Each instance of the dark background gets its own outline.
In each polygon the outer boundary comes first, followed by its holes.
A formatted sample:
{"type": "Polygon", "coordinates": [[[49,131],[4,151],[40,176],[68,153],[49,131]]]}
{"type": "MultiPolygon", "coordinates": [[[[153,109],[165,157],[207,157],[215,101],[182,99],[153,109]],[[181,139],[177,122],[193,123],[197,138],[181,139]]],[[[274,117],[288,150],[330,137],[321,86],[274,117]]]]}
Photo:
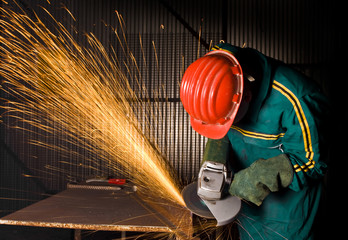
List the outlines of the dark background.
{"type": "MultiPolygon", "coordinates": [[[[316,228],[318,239],[333,239],[339,236],[344,236],[345,228],[344,220],[347,209],[345,199],[347,184],[346,172],[348,159],[345,153],[348,116],[347,97],[347,47],[345,42],[347,34],[347,18],[341,1],[303,0],[219,0],[212,1],[192,0],[150,0],[92,0],[52,1],[17,0],[19,4],[31,14],[35,11],[43,19],[48,18],[40,6],[47,8],[58,21],[62,22],[81,45],[87,44],[84,34],[92,31],[108,50],[110,45],[116,48],[120,45],[111,27],[120,28],[115,9],[122,15],[126,28],[126,36],[128,44],[138,63],[149,93],[150,100],[156,98],[157,103],[163,113],[161,123],[153,128],[153,133],[162,151],[177,171],[182,182],[189,182],[197,175],[206,139],[198,135],[190,128],[189,119],[182,107],[179,97],[179,86],[183,70],[199,56],[204,54],[209,46],[223,40],[234,45],[254,48],[267,55],[291,65],[310,77],[320,85],[332,103],[331,123],[327,130],[331,133],[328,158],[329,170],[324,180],[324,191],[316,228]],[[143,43],[146,65],[144,64],[139,41],[140,35],[143,43]],[[75,22],[63,7],[67,7],[75,17],[75,22]],[[158,61],[158,67],[153,43],[155,45],[158,61]]],[[[84,168],[79,167],[79,163],[84,163],[84,159],[68,158],[58,153],[28,145],[27,141],[31,136],[23,132],[6,127],[11,119],[3,119],[4,123],[0,125],[0,216],[4,216],[57,192],[64,190],[68,181],[82,181],[88,177],[102,174],[118,176],[105,165],[100,164],[100,169],[84,168]],[[62,164],[63,160],[72,163],[68,167],[62,164]],[[53,169],[58,168],[67,170],[62,172],[53,169]],[[36,176],[28,179],[27,175],[36,176]]],[[[19,228],[0,226],[0,239],[8,239],[9,234],[14,239],[56,239],[70,238],[66,232],[49,230],[36,230],[35,234],[28,228],[19,228]],[[41,237],[33,237],[41,232],[41,237]]],[[[48,26],[53,23],[47,20],[48,26]]],[[[59,139],[58,135],[52,137],[59,139]]]]}

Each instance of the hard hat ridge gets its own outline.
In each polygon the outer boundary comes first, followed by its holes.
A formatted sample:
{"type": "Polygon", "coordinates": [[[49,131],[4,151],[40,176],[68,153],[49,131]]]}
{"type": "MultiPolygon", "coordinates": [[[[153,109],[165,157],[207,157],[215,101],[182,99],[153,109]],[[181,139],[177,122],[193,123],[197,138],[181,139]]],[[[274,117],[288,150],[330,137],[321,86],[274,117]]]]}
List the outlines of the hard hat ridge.
{"type": "Polygon", "coordinates": [[[226,51],[217,50],[208,53],[204,56],[197,60],[188,67],[183,77],[180,90],[180,97],[185,109],[189,114],[191,118],[191,126],[199,133],[210,138],[221,138],[225,135],[232,124],[240,103],[243,89],[243,82],[242,71],[240,65],[234,56],[226,51]]]}

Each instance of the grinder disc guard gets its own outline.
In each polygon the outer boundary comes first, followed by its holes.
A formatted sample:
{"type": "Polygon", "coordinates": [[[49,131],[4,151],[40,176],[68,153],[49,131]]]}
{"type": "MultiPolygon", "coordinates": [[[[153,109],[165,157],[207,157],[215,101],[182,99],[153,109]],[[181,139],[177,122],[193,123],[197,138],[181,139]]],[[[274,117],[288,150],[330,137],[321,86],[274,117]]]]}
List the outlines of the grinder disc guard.
{"type": "Polygon", "coordinates": [[[213,215],[202,199],[197,195],[197,182],[193,182],[185,187],[182,191],[182,195],[188,209],[195,214],[201,217],[207,218],[210,219],[214,219],[213,215]]]}
{"type": "Polygon", "coordinates": [[[229,195],[219,200],[214,201],[202,200],[197,194],[197,181],[188,185],[183,189],[182,194],[187,207],[190,211],[197,215],[201,217],[212,219],[216,218],[217,222],[217,226],[222,226],[232,222],[238,214],[241,208],[241,200],[237,197],[229,195]]]}

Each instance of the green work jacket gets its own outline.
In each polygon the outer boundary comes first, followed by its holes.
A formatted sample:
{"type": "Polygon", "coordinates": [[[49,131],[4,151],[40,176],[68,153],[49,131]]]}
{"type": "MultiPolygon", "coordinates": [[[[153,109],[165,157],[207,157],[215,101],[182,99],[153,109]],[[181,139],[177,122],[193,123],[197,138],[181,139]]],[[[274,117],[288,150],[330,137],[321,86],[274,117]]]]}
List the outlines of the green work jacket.
{"type": "Polygon", "coordinates": [[[235,47],[228,44],[220,44],[213,48],[232,52],[241,63],[243,69],[243,62],[253,59],[262,68],[263,78],[255,81],[261,81],[256,95],[254,94],[246,116],[239,122],[233,125],[227,134],[232,146],[232,165],[235,172],[248,167],[255,161],[261,158],[267,159],[285,153],[291,161],[294,171],[293,180],[289,187],[278,192],[272,193],[265,199],[260,207],[243,202],[242,210],[238,217],[241,240],[250,239],[313,239],[311,228],[318,208],[321,191],[321,180],[327,167],[322,158],[324,146],[322,127],[325,117],[328,113],[328,106],[326,98],[315,83],[297,71],[252,49],[235,47]]]}

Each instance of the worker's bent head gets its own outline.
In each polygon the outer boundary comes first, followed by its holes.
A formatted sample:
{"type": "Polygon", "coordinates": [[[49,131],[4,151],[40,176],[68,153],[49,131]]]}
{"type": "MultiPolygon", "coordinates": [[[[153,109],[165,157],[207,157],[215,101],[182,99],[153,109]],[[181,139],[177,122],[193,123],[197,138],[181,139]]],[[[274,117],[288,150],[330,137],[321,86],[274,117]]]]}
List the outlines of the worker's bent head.
{"type": "Polygon", "coordinates": [[[212,139],[219,139],[225,136],[234,121],[242,99],[243,89],[243,76],[241,66],[235,57],[229,52],[221,50],[216,50],[208,53],[191,64],[187,69],[183,77],[180,89],[180,97],[184,107],[190,116],[191,124],[192,128],[197,132],[202,135],[212,139]]]}

